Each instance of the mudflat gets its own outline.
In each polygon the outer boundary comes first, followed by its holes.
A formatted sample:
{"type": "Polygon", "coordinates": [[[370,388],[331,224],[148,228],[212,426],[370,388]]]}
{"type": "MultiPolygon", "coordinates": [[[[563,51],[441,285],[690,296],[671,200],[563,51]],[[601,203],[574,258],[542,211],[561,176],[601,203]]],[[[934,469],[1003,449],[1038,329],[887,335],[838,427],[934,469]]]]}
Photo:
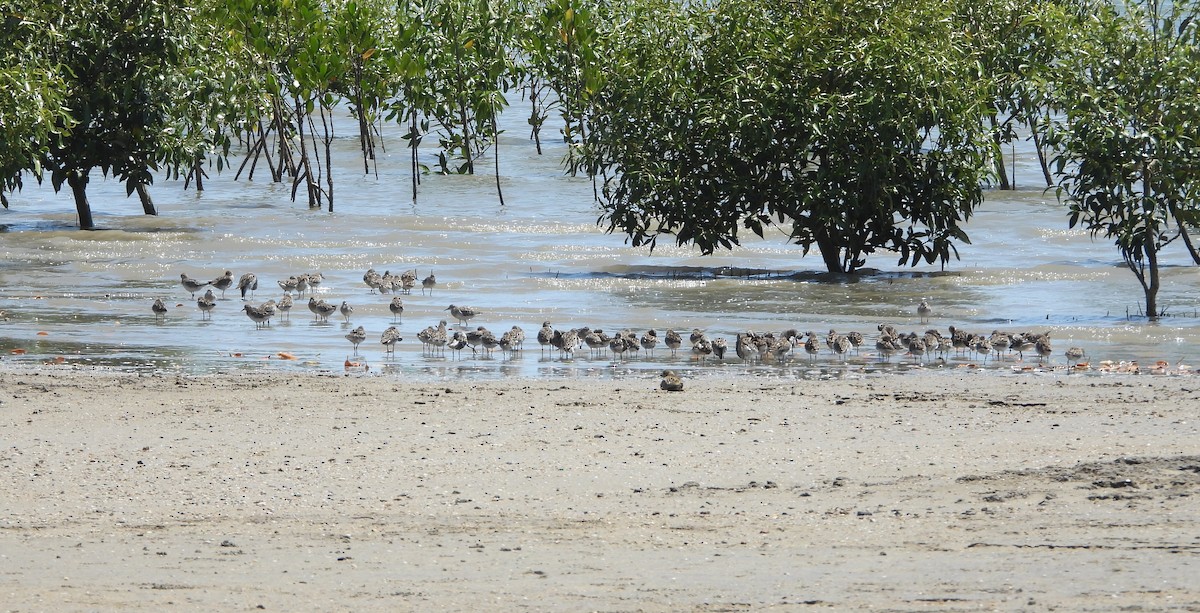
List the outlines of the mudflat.
{"type": "Polygon", "coordinates": [[[1006,609],[1112,611],[1132,608],[1198,610],[1200,602],[1200,380],[1189,376],[941,373],[820,381],[745,376],[686,379],[684,392],[660,391],[658,378],[408,382],[397,376],[256,373],[203,376],[145,376],[51,368],[0,373],[0,602],[4,610],[494,610],[697,611],[859,609],[935,611],[1006,609]]]}

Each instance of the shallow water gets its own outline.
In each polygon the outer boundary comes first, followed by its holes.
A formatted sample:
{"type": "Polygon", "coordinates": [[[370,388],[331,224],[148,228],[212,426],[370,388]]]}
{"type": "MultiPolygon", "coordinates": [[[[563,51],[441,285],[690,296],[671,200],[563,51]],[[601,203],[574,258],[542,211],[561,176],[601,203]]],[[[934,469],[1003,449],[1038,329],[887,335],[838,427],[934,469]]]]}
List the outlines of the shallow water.
{"type": "MultiPolygon", "coordinates": [[[[699,328],[731,339],[737,331],[864,331],[871,346],[878,323],[890,323],[905,331],[953,325],[972,331],[1051,331],[1058,365],[1067,346],[1084,346],[1091,360],[1194,361],[1200,326],[1195,299],[1200,278],[1180,246],[1167,253],[1159,301],[1171,315],[1154,325],[1137,316],[1142,290],[1110,244],[1066,227],[1065,209],[1039,187],[1033,156],[1018,149],[1017,182],[1031,188],[1010,192],[992,191],[966,228],[973,243],[958,245],[961,259],[946,266],[901,267],[885,253],[868,260],[878,272],[856,276],[822,274],[820,259],[776,237],[744,237],[742,247],[707,257],[688,247],[634,248],[598,227],[591,182],[564,177],[557,164],[564,149],[551,143],[539,158],[531,142],[517,135],[502,138],[501,167],[505,206],[498,205],[493,176],[423,177],[418,203],[412,204],[406,153],[397,137],[378,162],[379,176],[362,176],[356,138],[339,138],[340,164],[335,170],[335,213],[290,202],[288,187],[224,174],[207,179],[203,193],[183,189],[183,182],[160,179],[151,189],[161,215],[149,218],[119,184],[95,176],[89,192],[100,231],[78,232],[71,196],[31,182],[0,215],[0,308],[10,314],[0,325],[0,363],[15,365],[49,362],[204,374],[249,368],[341,370],[353,351],[343,335],[360,324],[369,332],[357,358],[375,371],[422,377],[646,376],[667,366],[699,374],[741,372],[802,378],[843,376],[974,364],[1005,372],[1021,364],[948,356],[947,362],[916,365],[909,359],[880,365],[869,350],[843,365],[827,353],[811,360],[802,352],[786,365],[744,366],[735,358],[722,363],[671,355],[663,348],[619,361],[582,351],[569,359],[539,351],[534,336],[544,320],[561,329],[586,325],[608,331],[699,328]],[[356,307],[351,322],[315,323],[299,299],[292,318],[259,330],[243,313],[235,289],[219,302],[211,320],[203,320],[178,275],[210,280],[226,269],[259,275],[256,303],[281,296],[274,281],[299,272],[320,271],[326,276],[319,297],[356,307]],[[473,322],[499,333],[520,324],[530,339],[515,357],[425,356],[416,332],[445,318],[450,303],[475,306],[485,313],[473,322]],[[376,339],[391,322],[387,296],[371,294],[361,278],[367,268],[438,275],[433,296],[407,295],[397,357],[386,359],[376,339]],[[917,321],[915,306],[923,299],[933,303],[936,315],[928,326],[917,321]],[[171,307],[165,322],[157,324],[148,306],[159,297],[171,307]],[[292,353],[296,360],[277,360],[279,352],[292,353]]],[[[509,134],[524,134],[514,112],[509,134]]]]}

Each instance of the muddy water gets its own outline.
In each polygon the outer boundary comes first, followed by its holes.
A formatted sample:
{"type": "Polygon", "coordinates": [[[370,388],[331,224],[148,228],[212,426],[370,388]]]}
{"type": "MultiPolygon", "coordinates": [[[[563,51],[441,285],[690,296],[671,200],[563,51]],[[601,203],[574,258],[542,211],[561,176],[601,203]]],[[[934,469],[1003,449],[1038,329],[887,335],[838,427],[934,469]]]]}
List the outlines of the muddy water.
{"type": "MultiPolygon", "coordinates": [[[[543,320],[562,328],[693,330],[729,337],[741,330],[864,331],[871,342],[877,325],[886,321],[906,331],[953,325],[972,331],[1051,331],[1059,364],[1068,345],[1083,346],[1092,360],[1197,361],[1200,322],[1195,313],[1200,277],[1180,249],[1169,252],[1160,299],[1172,315],[1156,325],[1137,317],[1142,290],[1110,244],[1066,228],[1064,209],[1038,187],[1032,157],[1018,150],[1018,192],[992,192],[966,228],[973,242],[959,246],[961,258],[945,267],[902,267],[885,253],[868,261],[878,272],[849,277],[820,274],[821,260],[776,237],[746,237],[741,248],[706,257],[687,247],[634,248],[598,227],[591,182],[564,177],[557,166],[563,148],[552,144],[541,157],[515,126],[502,143],[500,163],[505,204],[499,205],[493,177],[424,177],[418,201],[412,203],[402,141],[380,159],[378,176],[362,176],[354,138],[340,139],[334,213],[290,202],[288,188],[261,179],[234,181],[230,173],[210,178],[203,193],[183,189],[182,182],[160,179],[151,189],[162,214],[148,218],[118,184],[94,177],[90,194],[101,231],[79,232],[70,197],[31,183],[0,216],[0,306],[10,317],[0,323],[0,364],[34,364],[48,361],[135,369],[210,373],[249,368],[342,370],[353,349],[343,335],[360,324],[369,332],[357,358],[377,371],[424,377],[556,376],[560,375],[647,376],[667,366],[694,372],[741,372],[799,377],[839,376],[913,368],[911,359],[880,365],[870,350],[843,365],[826,353],[811,360],[801,352],[789,364],[748,367],[733,359],[721,364],[663,350],[618,361],[582,351],[570,360],[540,351],[533,337],[543,320]],[[275,282],[297,272],[320,271],[326,276],[319,297],[356,307],[349,324],[336,317],[320,324],[299,303],[292,318],[257,330],[231,291],[206,321],[179,282],[179,273],[210,280],[225,270],[259,275],[258,301],[281,297],[275,282]],[[519,324],[531,339],[515,357],[425,356],[416,332],[448,316],[450,303],[475,306],[485,313],[472,323],[500,332],[519,324]],[[367,268],[438,276],[433,295],[408,295],[397,357],[386,360],[376,339],[391,322],[387,297],[370,293],[361,276],[367,268]],[[915,306],[924,298],[937,310],[930,325],[919,324],[915,306]],[[156,297],[171,307],[165,322],[157,323],[149,308],[156,297]]],[[[948,357],[945,368],[984,363],[978,357],[948,357]]],[[[1014,366],[1012,359],[985,367],[1005,372],[1014,366]]]]}

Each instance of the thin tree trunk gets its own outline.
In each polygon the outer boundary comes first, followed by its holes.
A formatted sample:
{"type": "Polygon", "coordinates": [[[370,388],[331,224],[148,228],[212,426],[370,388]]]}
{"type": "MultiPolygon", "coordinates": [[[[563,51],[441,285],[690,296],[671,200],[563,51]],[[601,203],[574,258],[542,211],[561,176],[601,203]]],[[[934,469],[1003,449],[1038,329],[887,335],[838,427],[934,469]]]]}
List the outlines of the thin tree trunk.
{"type": "Polygon", "coordinates": [[[1039,131],[1033,121],[1029,121],[1027,125],[1029,127],[1041,170],[1045,181],[1046,187],[1051,187],[1053,184],[1052,174],[1049,167],[1047,157],[1041,139],[1039,131]]]}
{"type": "Polygon", "coordinates": [[[501,186],[499,167],[499,154],[498,129],[496,115],[494,107],[491,116],[494,167],[495,183],[500,205],[504,207],[505,203],[501,186]]]}
{"type": "Polygon", "coordinates": [[[76,205],[80,230],[94,230],[95,228],[91,209],[86,194],[86,188],[89,180],[87,171],[73,171],[68,174],[67,180],[72,192],[76,205]]]}
{"type": "Polygon", "coordinates": [[[538,86],[536,80],[532,80],[530,84],[530,93],[531,115],[529,121],[531,125],[531,138],[535,143],[536,151],[539,156],[543,154],[542,145],[540,139],[540,129],[544,121],[543,113],[538,104],[538,86]]]}
{"type": "Polygon", "coordinates": [[[141,202],[144,212],[143,214],[157,216],[158,213],[152,200],[147,187],[144,183],[138,183],[135,188],[141,202]]]}
{"type": "Polygon", "coordinates": [[[409,144],[411,153],[412,187],[412,196],[413,204],[416,205],[418,196],[419,166],[419,157],[418,150],[419,140],[417,118],[417,110],[414,105],[411,109],[410,140],[409,144]]]}
{"type": "MultiPolygon", "coordinates": [[[[303,178],[305,182],[309,208],[319,208],[320,204],[313,188],[314,179],[312,175],[312,170],[308,155],[306,139],[304,128],[304,117],[302,101],[298,94],[294,96],[295,114],[300,146],[300,158],[298,167],[303,169],[303,178]]],[[[296,176],[295,181],[300,181],[302,177],[296,176]]],[[[294,183],[293,198],[296,191],[296,186],[294,183]]]]}
{"type": "Polygon", "coordinates": [[[327,189],[326,195],[328,211],[332,213],[334,209],[334,182],[333,178],[331,156],[332,142],[334,138],[334,129],[332,123],[332,110],[322,105],[318,108],[321,115],[323,131],[323,140],[325,155],[325,174],[327,189]]]}
{"type": "Polygon", "coordinates": [[[1200,265],[1200,254],[1197,250],[1192,241],[1184,223],[1176,216],[1175,220],[1182,239],[1189,254],[1193,260],[1194,264],[1200,265]]]}
{"type": "Polygon", "coordinates": [[[1147,245],[1144,249],[1148,264],[1149,283],[1145,284],[1146,308],[1147,316],[1152,320],[1157,320],[1159,316],[1157,308],[1157,294],[1160,288],[1160,280],[1159,269],[1157,259],[1157,252],[1152,245],[1147,245]]]}
{"type": "Polygon", "coordinates": [[[995,148],[995,166],[1000,184],[1000,190],[1008,190],[1012,189],[1008,176],[1002,149],[1002,140],[999,131],[997,119],[995,112],[989,115],[989,120],[992,130],[992,135],[995,148]]]}

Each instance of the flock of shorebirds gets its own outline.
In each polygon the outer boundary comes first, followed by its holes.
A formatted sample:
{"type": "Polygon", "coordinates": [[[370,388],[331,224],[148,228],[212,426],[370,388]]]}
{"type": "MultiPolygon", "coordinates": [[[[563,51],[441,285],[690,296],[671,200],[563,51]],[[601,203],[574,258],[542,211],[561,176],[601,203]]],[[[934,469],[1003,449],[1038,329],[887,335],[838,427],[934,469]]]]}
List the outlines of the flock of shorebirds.
{"type": "MultiPolygon", "coordinates": [[[[691,356],[699,360],[725,360],[732,344],[733,354],[745,363],[787,363],[803,353],[810,362],[826,352],[845,363],[851,354],[859,355],[864,345],[872,349],[863,333],[855,331],[820,334],[791,329],[778,333],[739,332],[732,339],[713,337],[698,328],[685,335],[669,328],[661,338],[654,328],[639,334],[629,328],[611,335],[600,329],[582,328],[557,329],[545,321],[535,335],[541,351],[569,358],[585,348],[593,358],[611,355],[617,361],[644,351],[651,355],[661,345],[675,357],[686,345],[691,356]]],[[[900,332],[892,324],[878,324],[873,347],[877,360],[889,361],[898,355],[921,361],[971,354],[983,361],[1013,357],[1022,362],[1029,353],[1041,363],[1052,357],[1053,350],[1049,333],[1013,332],[970,333],[950,325],[947,335],[934,328],[921,332],[900,332]]],[[[516,325],[498,335],[481,325],[472,329],[467,324],[483,312],[477,308],[452,304],[445,308],[460,329],[453,329],[446,319],[417,333],[424,355],[443,355],[448,348],[455,356],[469,348],[474,355],[490,356],[497,349],[510,357],[525,348],[525,330],[516,325]]],[[[258,305],[244,304],[242,310],[257,327],[268,327],[273,317],[289,318],[295,300],[319,288],[325,276],[318,272],[296,274],[277,282],[284,295],[258,305]]],[[[432,273],[419,281],[415,269],[396,275],[368,269],[362,278],[372,294],[396,294],[388,305],[394,321],[402,320],[404,305],[401,295],[410,294],[419,282],[422,294],[431,293],[438,282],[432,273]]],[[[213,288],[223,294],[236,286],[244,302],[258,287],[257,275],[246,273],[236,280],[230,270],[211,281],[200,281],[181,273],[180,283],[192,296],[209,287],[195,302],[203,318],[209,318],[217,303],[213,288]]],[[[336,305],[310,294],[307,305],[316,320],[324,321],[338,313],[349,324],[355,308],[346,301],[336,305]]],[[[403,339],[397,326],[390,326],[379,336],[386,355],[394,355],[396,345],[403,339]]],[[[357,356],[359,346],[368,339],[366,329],[360,325],[345,335],[357,356]]],[[[924,326],[933,316],[933,308],[923,300],[915,311],[924,326]]],[[[1085,356],[1083,349],[1074,346],[1064,353],[1069,365],[1085,356]]],[[[168,309],[160,298],[151,306],[157,320],[163,320],[168,309]]]]}

